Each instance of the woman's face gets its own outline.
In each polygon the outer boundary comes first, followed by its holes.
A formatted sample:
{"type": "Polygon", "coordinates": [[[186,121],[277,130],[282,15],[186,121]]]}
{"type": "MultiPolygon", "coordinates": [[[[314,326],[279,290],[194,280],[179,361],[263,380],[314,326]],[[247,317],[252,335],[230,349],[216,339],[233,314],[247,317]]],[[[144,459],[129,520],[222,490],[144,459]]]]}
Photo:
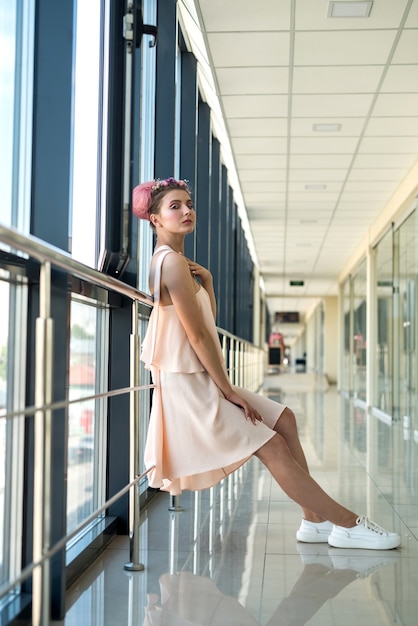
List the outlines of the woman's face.
{"type": "Polygon", "coordinates": [[[188,192],[180,189],[173,189],[164,195],[160,204],[160,209],[158,214],[150,216],[152,223],[156,226],[157,230],[163,228],[170,232],[182,234],[187,234],[193,231],[196,217],[192,201],[188,192]]]}

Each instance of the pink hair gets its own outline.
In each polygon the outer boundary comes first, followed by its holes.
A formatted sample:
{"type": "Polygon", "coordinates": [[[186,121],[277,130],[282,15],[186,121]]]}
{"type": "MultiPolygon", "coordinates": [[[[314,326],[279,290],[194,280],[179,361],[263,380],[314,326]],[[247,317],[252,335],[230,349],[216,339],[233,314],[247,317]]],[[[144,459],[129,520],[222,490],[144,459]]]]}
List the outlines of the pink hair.
{"type": "Polygon", "coordinates": [[[163,180],[158,179],[146,182],[143,183],[134,188],[132,196],[132,208],[133,212],[138,219],[150,220],[150,214],[155,212],[155,198],[159,196],[162,191],[168,192],[172,189],[177,189],[181,188],[190,193],[190,189],[188,183],[184,180],[178,180],[171,177],[163,180]]]}

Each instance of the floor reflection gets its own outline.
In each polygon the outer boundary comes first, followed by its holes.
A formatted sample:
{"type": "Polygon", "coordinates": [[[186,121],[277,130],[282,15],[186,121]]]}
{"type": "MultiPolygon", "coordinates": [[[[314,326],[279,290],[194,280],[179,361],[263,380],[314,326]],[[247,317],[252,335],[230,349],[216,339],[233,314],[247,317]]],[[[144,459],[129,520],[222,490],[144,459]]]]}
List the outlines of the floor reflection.
{"type": "MultiPolygon", "coordinates": [[[[364,579],[384,566],[394,566],[397,557],[388,558],[384,555],[371,554],[365,557],[354,557],[342,554],[328,555],[327,547],[303,546],[299,549],[304,565],[299,577],[288,596],[280,601],[276,610],[265,626],[301,626],[307,624],[323,605],[329,600],[336,597],[342,590],[360,577],[364,579]]],[[[149,594],[143,626],[254,626],[259,624],[236,599],[222,593],[212,579],[187,572],[181,572],[174,575],[166,573],[159,578],[160,594],[149,594]]]]}

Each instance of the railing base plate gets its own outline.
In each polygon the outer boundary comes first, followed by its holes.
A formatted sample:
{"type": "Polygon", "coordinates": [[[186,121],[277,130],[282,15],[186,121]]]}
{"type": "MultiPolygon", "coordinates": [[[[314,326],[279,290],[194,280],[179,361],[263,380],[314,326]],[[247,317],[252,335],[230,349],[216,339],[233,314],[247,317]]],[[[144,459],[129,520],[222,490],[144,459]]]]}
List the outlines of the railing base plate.
{"type": "Polygon", "coordinates": [[[137,564],[130,562],[124,564],[124,569],[128,571],[143,571],[145,568],[143,564],[141,563],[137,564]]]}

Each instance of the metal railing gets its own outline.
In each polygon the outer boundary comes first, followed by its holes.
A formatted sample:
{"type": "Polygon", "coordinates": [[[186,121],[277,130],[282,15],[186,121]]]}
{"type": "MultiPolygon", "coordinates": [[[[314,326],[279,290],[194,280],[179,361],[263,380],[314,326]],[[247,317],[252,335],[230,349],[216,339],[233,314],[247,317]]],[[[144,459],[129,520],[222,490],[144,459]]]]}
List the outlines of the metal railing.
{"type": "MultiPolygon", "coordinates": [[[[139,482],[148,472],[140,473],[139,461],[140,437],[140,392],[153,386],[140,384],[140,338],[138,333],[139,303],[152,306],[153,302],[151,296],[113,278],[105,275],[73,259],[70,255],[31,236],[25,236],[13,229],[0,225],[0,241],[10,248],[24,253],[40,262],[39,315],[36,321],[35,352],[35,405],[16,410],[2,415],[1,419],[11,419],[23,416],[34,416],[34,486],[37,496],[34,500],[33,525],[33,561],[12,580],[0,587],[0,599],[26,580],[32,575],[32,626],[47,626],[50,622],[50,559],[103,512],[129,491],[129,516],[130,560],[124,567],[131,571],[141,571],[144,567],[139,560],[140,497],[139,482]],[[53,411],[87,399],[119,395],[130,393],[130,482],[95,511],[71,532],[60,539],[54,546],[50,547],[50,520],[53,513],[51,506],[52,420],[53,411]],[[63,269],[69,274],[129,298],[132,302],[132,312],[130,346],[130,386],[72,400],[52,402],[53,342],[53,331],[54,321],[51,317],[51,270],[53,266],[63,269]]],[[[262,384],[264,365],[264,351],[223,330],[218,328],[222,341],[222,347],[232,383],[257,391],[262,384]]],[[[171,510],[182,510],[176,497],[171,510]]]]}

